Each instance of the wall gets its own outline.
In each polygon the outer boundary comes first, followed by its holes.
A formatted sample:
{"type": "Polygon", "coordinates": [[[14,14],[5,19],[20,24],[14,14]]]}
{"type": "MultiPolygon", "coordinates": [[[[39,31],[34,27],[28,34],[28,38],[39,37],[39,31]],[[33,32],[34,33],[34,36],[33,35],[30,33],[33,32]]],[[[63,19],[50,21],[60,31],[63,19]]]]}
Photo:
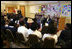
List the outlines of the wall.
{"type": "Polygon", "coordinates": [[[1,13],[5,8],[5,4],[1,4],[1,13]]]}
{"type": "Polygon", "coordinates": [[[71,23],[71,17],[66,17],[65,24],[67,23],[71,23]]]}

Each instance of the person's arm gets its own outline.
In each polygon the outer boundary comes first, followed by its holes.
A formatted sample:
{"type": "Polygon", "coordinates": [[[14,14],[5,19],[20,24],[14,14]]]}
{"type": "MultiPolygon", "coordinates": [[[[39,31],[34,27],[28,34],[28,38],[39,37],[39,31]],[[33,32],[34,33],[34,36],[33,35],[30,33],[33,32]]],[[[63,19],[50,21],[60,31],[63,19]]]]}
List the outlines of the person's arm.
{"type": "Polygon", "coordinates": [[[63,30],[61,30],[57,32],[57,36],[59,37],[62,31],[63,30]]]}

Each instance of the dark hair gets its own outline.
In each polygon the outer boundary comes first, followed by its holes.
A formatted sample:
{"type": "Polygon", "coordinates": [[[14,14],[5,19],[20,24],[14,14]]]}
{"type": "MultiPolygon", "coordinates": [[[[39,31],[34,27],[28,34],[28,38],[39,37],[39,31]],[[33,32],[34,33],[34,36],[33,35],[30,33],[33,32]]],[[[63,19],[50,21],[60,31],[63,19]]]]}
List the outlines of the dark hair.
{"type": "Polygon", "coordinates": [[[19,23],[22,27],[25,23],[23,20],[19,22],[19,23]]]}
{"type": "Polygon", "coordinates": [[[33,22],[30,28],[34,31],[38,28],[37,27],[36,23],[33,22]]]}
{"type": "Polygon", "coordinates": [[[51,25],[49,26],[48,27],[48,33],[52,34],[56,34],[57,32],[57,28],[53,25],[54,26],[51,25]]]}
{"type": "Polygon", "coordinates": [[[43,48],[55,48],[55,39],[53,38],[47,37],[44,39],[43,48]]]}
{"type": "Polygon", "coordinates": [[[5,24],[5,20],[3,19],[1,19],[1,26],[4,26],[5,24]]]}
{"type": "MultiPolygon", "coordinates": [[[[10,26],[14,26],[15,22],[14,24],[14,21],[10,21],[9,24],[10,26]]],[[[7,20],[7,22],[8,22],[8,21],[7,20]]]]}
{"type": "Polygon", "coordinates": [[[48,26],[43,26],[42,30],[41,31],[42,34],[48,33],[48,26]]]}
{"type": "Polygon", "coordinates": [[[57,32],[57,27],[54,26],[54,21],[51,21],[49,25],[50,26],[44,26],[42,30],[43,35],[45,33],[56,34],[57,32]]]}
{"type": "Polygon", "coordinates": [[[26,17],[24,19],[27,23],[28,18],[26,17]]]}
{"type": "Polygon", "coordinates": [[[66,23],[67,29],[71,29],[71,24],[70,23],[66,23]]]}
{"type": "Polygon", "coordinates": [[[33,19],[32,19],[36,25],[37,27],[37,31],[40,27],[40,24],[37,23],[37,19],[35,18],[33,19]]]}
{"type": "Polygon", "coordinates": [[[1,19],[4,19],[4,16],[2,14],[1,19]]]}
{"type": "Polygon", "coordinates": [[[21,14],[21,10],[18,10],[17,13],[20,14],[21,14]]]}
{"type": "Polygon", "coordinates": [[[51,20],[49,24],[50,25],[54,25],[54,20],[51,20]]]}
{"type": "Polygon", "coordinates": [[[40,29],[40,24],[37,23],[37,30],[40,29]]]}

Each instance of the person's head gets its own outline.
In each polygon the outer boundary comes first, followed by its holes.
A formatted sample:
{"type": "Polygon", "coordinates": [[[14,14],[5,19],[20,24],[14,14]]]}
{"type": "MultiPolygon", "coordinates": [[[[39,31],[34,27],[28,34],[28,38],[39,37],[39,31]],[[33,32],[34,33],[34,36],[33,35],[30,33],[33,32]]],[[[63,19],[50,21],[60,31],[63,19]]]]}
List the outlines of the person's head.
{"type": "Polygon", "coordinates": [[[30,28],[32,28],[30,29],[34,31],[38,28],[37,27],[36,23],[33,22],[30,28]]]}
{"type": "Polygon", "coordinates": [[[43,26],[42,31],[41,29],[42,34],[48,33],[48,26],[43,26]]]}
{"type": "Polygon", "coordinates": [[[14,21],[10,21],[9,25],[12,26],[14,26],[15,22],[14,21]]]}
{"type": "Polygon", "coordinates": [[[25,19],[23,18],[19,18],[19,21],[23,21],[25,19]]]}
{"type": "Polygon", "coordinates": [[[54,20],[51,20],[49,24],[51,27],[51,25],[54,26],[54,20]]]}
{"type": "Polygon", "coordinates": [[[48,33],[51,34],[56,34],[57,32],[57,28],[51,25],[52,26],[48,26],[48,33]]]}
{"type": "Polygon", "coordinates": [[[1,19],[1,26],[4,26],[5,24],[5,20],[3,19],[1,19]]]}
{"type": "Polygon", "coordinates": [[[71,24],[70,23],[66,23],[65,28],[66,29],[71,29],[71,24]]]}
{"type": "Polygon", "coordinates": [[[21,10],[18,10],[17,13],[20,14],[21,14],[21,10]]]}
{"type": "Polygon", "coordinates": [[[4,19],[4,16],[2,14],[1,19],[4,19]]]}
{"type": "Polygon", "coordinates": [[[9,20],[6,20],[5,25],[9,25],[9,20]]]}
{"type": "Polygon", "coordinates": [[[48,15],[47,18],[50,18],[50,15],[48,15]]]}
{"type": "Polygon", "coordinates": [[[18,23],[22,26],[25,26],[25,22],[23,20],[18,23]]]}
{"type": "Polygon", "coordinates": [[[54,22],[53,21],[48,25],[47,30],[46,34],[47,33],[52,34],[56,34],[57,32],[57,27],[54,26],[54,22]]]}
{"type": "Polygon", "coordinates": [[[27,17],[24,18],[26,22],[28,19],[27,17]]]}

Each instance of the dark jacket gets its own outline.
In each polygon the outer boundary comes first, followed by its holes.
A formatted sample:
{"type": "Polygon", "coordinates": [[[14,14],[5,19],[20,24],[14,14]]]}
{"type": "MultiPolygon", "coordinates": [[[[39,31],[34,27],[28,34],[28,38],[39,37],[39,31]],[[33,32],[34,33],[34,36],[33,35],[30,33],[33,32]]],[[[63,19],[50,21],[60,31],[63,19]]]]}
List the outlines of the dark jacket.
{"type": "Polygon", "coordinates": [[[47,22],[47,18],[44,18],[42,22],[42,23],[44,26],[46,22],[47,23],[49,24],[52,19],[50,17],[48,21],[47,22]]]}
{"type": "Polygon", "coordinates": [[[71,48],[71,30],[66,30],[68,29],[64,30],[61,32],[61,34],[58,39],[58,43],[56,44],[61,45],[62,48],[71,48]]]}
{"type": "Polygon", "coordinates": [[[71,30],[63,30],[61,33],[60,37],[59,38],[65,41],[71,40],[71,30]]]}

